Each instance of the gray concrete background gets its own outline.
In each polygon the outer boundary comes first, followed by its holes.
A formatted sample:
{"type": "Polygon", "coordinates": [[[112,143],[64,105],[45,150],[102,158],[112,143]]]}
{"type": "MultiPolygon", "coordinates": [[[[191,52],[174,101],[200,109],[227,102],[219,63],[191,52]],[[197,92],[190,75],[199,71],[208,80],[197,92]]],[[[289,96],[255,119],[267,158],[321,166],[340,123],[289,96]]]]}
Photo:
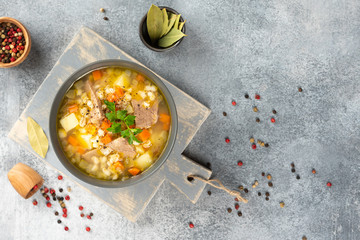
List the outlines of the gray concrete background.
{"type": "Polygon", "coordinates": [[[0,182],[3,187],[0,203],[0,239],[257,239],[301,239],[304,234],[309,239],[360,239],[359,164],[360,139],[358,127],[360,122],[360,88],[358,81],[360,70],[360,2],[355,0],[341,1],[172,1],[48,1],[13,1],[3,0],[0,5],[1,15],[13,17],[21,21],[31,31],[33,47],[27,60],[17,68],[0,70],[1,101],[0,112],[0,182]],[[246,195],[250,203],[239,205],[244,217],[237,217],[235,210],[230,215],[225,209],[234,205],[233,198],[218,190],[208,187],[212,192],[211,197],[204,193],[195,206],[168,183],[163,185],[137,223],[132,223],[67,179],[60,182],[56,179],[57,173],[7,138],[7,133],[69,42],[82,25],[89,27],[210,108],[214,111],[184,153],[201,163],[211,162],[214,175],[231,188],[243,184],[251,191],[246,195]],[[53,188],[72,186],[69,218],[65,221],[71,231],[66,232],[57,223],[52,211],[46,208],[39,194],[35,196],[40,202],[37,207],[33,207],[30,200],[22,200],[7,181],[6,173],[17,161],[29,164],[39,172],[53,188]],[[138,23],[152,3],[171,7],[182,13],[187,22],[187,37],[176,50],[166,53],[156,53],[149,50],[141,43],[138,34],[138,23]],[[92,221],[78,218],[77,204],[81,204],[95,213],[92,221]],[[270,148],[251,149],[248,139],[250,135],[270,143],[270,148]],[[261,176],[262,171],[272,173],[274,186],[271,190],[261,176]],[[277,109],[276,123],[272,124],[269,120],[273,108],[277,109]],[[100,7],[105,8],[110,21],[103,21],[100,7]],[[290,162],[295,163],[299,181],[290,170],[290,162]],[[260,184],[254,191],[250,186],[256,178],[260,184]],[[264,200],[264,191],[270,191],[270,201],[264,200]],[[252,99],[256,92],[263,98],[258,102],[252,99]],[[190,220],[196,225],[194,229],[187,228],[190,220]],[[258,114],[251,111],[254,104],[259,108],[258,114]],[[85,224],[94,230],[90,233],[85,232],[85,224]],[[240,168],[235,164],[241,159],[245,164],[240,168]],[[223,139],[228,136],[232,142],[226,145],[223,139]],[[325,187],[328,180],[334,184],[332,188],[325,187]],[[252,101],[243,97],[246,92],[250,94],[252,101]],[[281,200],[287,205],[282,210],[279,206],[281,200]],[[318,170],[316,176],[311,173],[312,167],[318,170]],[[237,106],[230,105],[232,100],[237,100],[237,106]],[[302,94],[297,91],[299,85],[303,88],[302,94]],[[259,117],[262,121],[256,124],[255,117],[259,117]],[[256,191],[261,191],[263,195],[259,198],[256,191]],[[223,111],[228,113],[227,118],[222,115],[223,111]]]}

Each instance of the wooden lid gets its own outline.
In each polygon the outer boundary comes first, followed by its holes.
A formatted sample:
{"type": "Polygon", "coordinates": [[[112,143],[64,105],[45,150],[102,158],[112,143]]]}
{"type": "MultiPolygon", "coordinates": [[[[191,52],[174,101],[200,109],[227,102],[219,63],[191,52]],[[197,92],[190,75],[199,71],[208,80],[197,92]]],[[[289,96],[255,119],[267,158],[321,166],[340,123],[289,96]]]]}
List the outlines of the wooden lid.
{"type": "Polygon", "coordinates": [[[14,188],[23,198],[27,199],[31,197],[43,184],[44,181],[42,177],[34,170],[30,167],[22,163],[17,163],[8,173],[8,178],[10,182],[14,188]]]}

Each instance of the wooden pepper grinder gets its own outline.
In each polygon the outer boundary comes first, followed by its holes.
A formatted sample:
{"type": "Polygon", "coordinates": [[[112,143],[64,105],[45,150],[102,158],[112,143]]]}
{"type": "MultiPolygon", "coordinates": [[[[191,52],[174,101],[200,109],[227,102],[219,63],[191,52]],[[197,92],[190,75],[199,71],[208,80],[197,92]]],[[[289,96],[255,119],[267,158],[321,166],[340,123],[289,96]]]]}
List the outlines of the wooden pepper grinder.
{"type": "Polygon", "coordinates": [[[8,173],[8,178],[10,182],[14,188],[23,198],[27,199],[29,198],[43,185],[44,181],[42,177],[34,170],[30,167],[22,163],[17,163],[8,173]]]}

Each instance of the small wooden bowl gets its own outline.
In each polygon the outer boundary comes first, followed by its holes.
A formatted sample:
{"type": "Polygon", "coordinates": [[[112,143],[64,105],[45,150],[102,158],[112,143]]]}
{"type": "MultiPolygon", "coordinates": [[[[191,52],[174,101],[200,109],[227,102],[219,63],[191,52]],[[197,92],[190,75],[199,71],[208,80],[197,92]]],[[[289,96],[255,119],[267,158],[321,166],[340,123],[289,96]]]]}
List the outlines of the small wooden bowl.
{"type": "Polygon", "coordinates": [[[4,63],[0,62],[0,68],[9,68],[14,67],[18,65],[24,61],[28,55],[30,51],[31,47],[31,39],[30,34],[24,25],[23,25],[18,21],[15,19],[8,17],[0,17],[0,23],[4,22],[9,23],[7,22],[12,23],[19,27],[22,30],[23,36],[25,39],[26,43],[25,47],[24,52],[16,61],[8,63],[4,63]]]}
{"type": "Polygon", "coordinates": [[[30,167],[22,163],[17,163],[8,173],[8,178],[10,182],[14,188],[23,198],[27,199],[31,197],[37,191],[38,191],[43,184],[44,181],[42,177],[34,170],[30,167]]]}

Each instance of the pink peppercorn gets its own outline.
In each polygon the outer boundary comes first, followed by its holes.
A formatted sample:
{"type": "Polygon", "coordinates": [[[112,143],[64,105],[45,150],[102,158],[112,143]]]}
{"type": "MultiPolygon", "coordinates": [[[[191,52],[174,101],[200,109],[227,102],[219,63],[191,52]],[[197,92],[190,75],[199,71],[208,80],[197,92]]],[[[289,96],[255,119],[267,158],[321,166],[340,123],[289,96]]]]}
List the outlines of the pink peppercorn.
{"type": "Polygon", "coordinates": [[[33,200],[33,204],[35,207],[38,203],[36,200],[33,200]]]}
{"type": "Polygon", "coordinates": [[[88,217],[86,218],[91,219],[91,216],[89,215],[86,216],[88,217]]]}
{"type": "Polygon", "coordinates": [[[235,106],[236,106],[236,102],[234,101],[232,101],[232,105],[235,106]]]}
{"type": "Polygon", "coordinates": [[[62,180],[63,178],[60,174],[58,177],[58,180],[62,180]]]}
{"type": "Polygon", "coordinates": [[[276,122],[275,118],[271,118],[271,122],[274,123],[276,122]]]}
{"type": "Polygon", "coordinates": [[[256,94],[255,97],[255,99],[260,100],[260,95],[256,94]]]}
{"type": "Polygon", "coordinates": [[[69,229],[66,225],[64,228],[65,231],[68,231],[69,229]]]}
{"type": "Polygon", "coordinates": [[[238,163],[238,166],[242,166],[243,164],[242,160],[241,162],[240,160],[238,163]]]}
{"type": "Polygon", "coordinates": [[[327,182],[327,186],[330,187],[332,186],[332,183],[331,182],[327,182]]]}
{"type": "Polygon", "coordinates": [[[83,210],[83,206],[79,206],[79,210],[83,211],[81,210],[83,210]]]}
{"type": "Polygon", "coordinates": [[[50,202],[47,202],[46,206],[50,208],[52,205],[50,202]]]}
{"type": "Polygon", "coordinates": [[[12,62],[14,62],[16,59],[13,57],[11,57],[10,60],[12,62]]]}
{"type": "Polygon", "coordinates": [[[67,218],[67,214],[65,212],[63,215],[64,218],[67,218]]]}
{"type": "Polygon", "coordinates": [[[239,201],[238,198],[233,199],[237,202],[239,201]]]}
{"type": "Polygon", "coordinates": [[[91,230],[90,227],[86,227],[86,231],[89,232],[91,230]]]}
{"type": "Polygon", "coordinates": [[[235,205],[235,209],[238,210],[239,208],[239,204],[236,203],[235,205]]]}
{"type": "Polygon", "coordinates": [[[252,144],[252,149],[256,150],[254,149],[256,149],[256,144],[252,144]]]}
{"type": "Polygon", "coordinates": [[[228,143],[230,143],[230,139],[229,138],[225,138],[225,142],[228,143]]]}
{"type": "Polygon", "coordinates": [[[17,28],[17,32],[21,32],[23,31],[19,28],[17,28]]]}
{"type": "Polygon", "coordinates": [[[63,213],[67,213],[67,209],[65,208],[63,208],[63,213]]]}
{"type": "Polygon", "coordinates": [[[65,200],[70,200],[70,197],[67,195],[65,198],[65,200]]]}
{"type": "Polygon", "coordinates": [[[49,191],[49,189],[45,187],[44,189],[44,193],[48,193],[49,191]]]}
{"type": "Polygon", "coordinates": [[[82,213],[79,215],[82,217],[84,217],[84,214],[82,213]]]}
{"type": "Polygon", "coordinates": [[[50,193],[53,194],[55,193],[55,190],[54,189],[50,189],[50,193]]]}
{"type": "Polygon", "coordinates": [[[190,228],[194,228],[194,224],[191,222],[190,221],[189,226],[190,228]]]}

